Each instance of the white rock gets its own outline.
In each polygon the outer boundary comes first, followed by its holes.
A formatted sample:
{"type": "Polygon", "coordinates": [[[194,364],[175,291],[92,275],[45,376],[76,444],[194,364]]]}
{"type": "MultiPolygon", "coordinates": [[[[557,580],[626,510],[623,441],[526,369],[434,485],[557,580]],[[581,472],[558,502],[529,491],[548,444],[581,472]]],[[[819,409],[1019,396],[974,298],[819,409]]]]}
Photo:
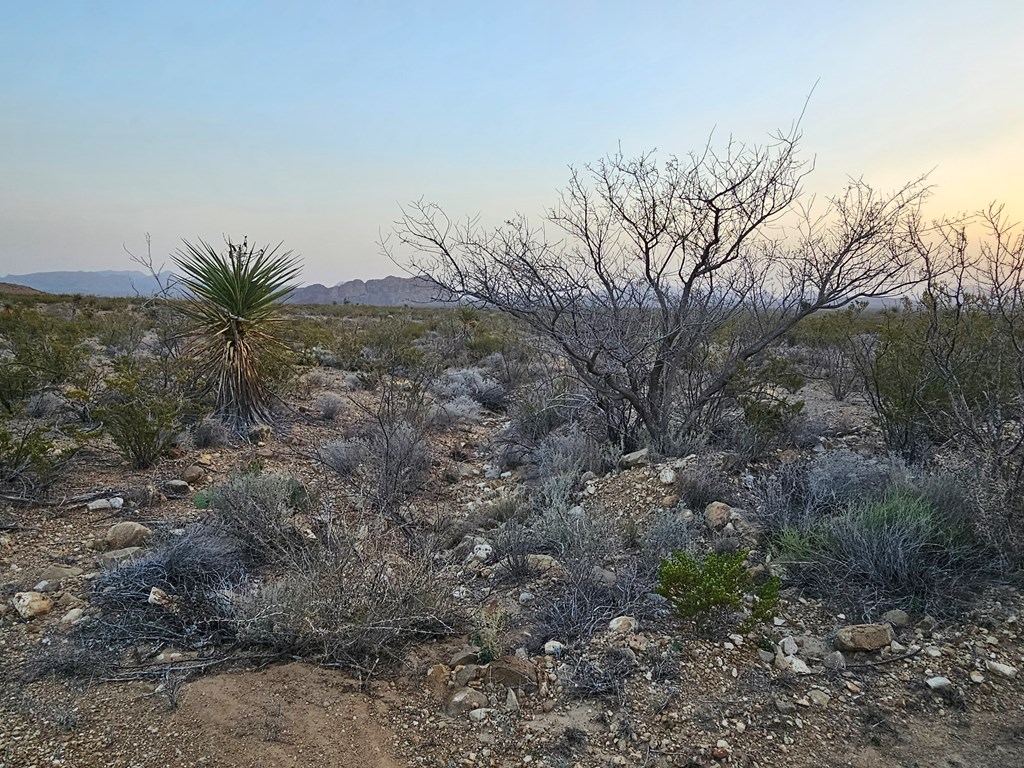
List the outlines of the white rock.
{"type": "Polygon", "coordinates": [[[987,660],[985,665],[987,670],[993,674],[1008,679],[1014,679],[1017,677],[1018,671],[1015,667],[990,660],[987,660]]]}
{"type": "Polygon", "coordinates": [[[75,624],[83,618],[84,614],[84,610],[81,608],[73,608],[66,613],[61,619],[61,624],[75,624]]]}
{"type": "Polygon", "coordinates": [[[985,676],[981,672],[977,670],[973,670],[970,674],[970,678],[973,683],[978,684],[985,682],[985,676]]]}
{"type": "Polygon", "coordinates": [[[943,676],[935,676],[930,678],[925,681],[927,686],[932,690],[942,690],[951,687],[951,681],[947,678],[943,676]]]}
{"type": "Polygon", "coordinates": [[[13,599],[13,603],[16,610],[23,619],[29,620],[49,613],[52,608],[52,600],[47,596],[39,592],[32,591],[16,593],[13,599]]]}
{"type": "Polygon", "coordinates": [[[480,708],[469,711],[469,717],[476,722],[482,722],[487,719],[492,710],[489,708],[480,708]]]}
{"type": "Polygon", "coordinates": [[[636,618],[629,616],[619,616],[612,619],[609,625],[609,630],[618,634],[627,634],[634,633],[638,630],[639,624],[636,618]]]}
{"type": "Polygon", "coordinates": [[[488,562],[493,553],[493,547],[487,543],[480,543],[473,546],[472,554],[470,559],[474,559],[480,562],[488,562]]]}
{"type": "Polygon", "coordinates": [[[780,647],[784,655],[788,656],[792,656],[798,653],[799,648],[795,638],[791,636],[789,636],[781,640],[780,647]]]}
{"type": "Polygon", "coordinates": [[[554,640],[548,640],[544,646],[544,653],[547,655],[559,655],[564,651],[564,646],[561,642],[554,640]]]}
{"type": "Polygon", "coordinates": [[[673,485],[676,481],[676,474],[674,470],[670,468],[664,468],[659,474],[659,481],[662,485],[669,486],[673,485]]]}

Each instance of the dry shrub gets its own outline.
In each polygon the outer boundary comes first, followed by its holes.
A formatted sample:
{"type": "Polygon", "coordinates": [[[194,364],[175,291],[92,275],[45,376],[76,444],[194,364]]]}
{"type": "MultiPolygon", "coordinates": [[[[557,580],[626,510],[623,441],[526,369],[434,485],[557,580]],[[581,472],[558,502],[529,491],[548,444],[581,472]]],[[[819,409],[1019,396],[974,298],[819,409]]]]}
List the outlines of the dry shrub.
{"type": "Polygon", "coordinates": [[[291,520],[296,513],[308,509],[310,498],[303,484],[295,478],[274,474],[236,474],[223,483],[213,486],[208,492],[211,518],[231,533],[238,541],[247,562],[255,566],[286,560],[302,543],[302,538],[291,520]]]}
{"type": "Polygon", "coordinates": [[[367,452],[365,443],[359,440],[336,440],[325,443],[321,448],[319,454],[320,461],[329,469],[342,477],[348,477],[354,474],[365,457],[367,452]]]}
{"type": "Polygon", "coordinates": [[[450,588],[439,580],[428,563],[362,554],[349,550],[335,551],[313,550],[304,559],[296,560],[286,576],[265,585],[242,602],[239,617],[240,641],[315,660],[319,663],[353,669],[365,676],[373,673],[379,665],[396,660],[410,643],[454,634],[462,621],[452,603],[450,588]]]}

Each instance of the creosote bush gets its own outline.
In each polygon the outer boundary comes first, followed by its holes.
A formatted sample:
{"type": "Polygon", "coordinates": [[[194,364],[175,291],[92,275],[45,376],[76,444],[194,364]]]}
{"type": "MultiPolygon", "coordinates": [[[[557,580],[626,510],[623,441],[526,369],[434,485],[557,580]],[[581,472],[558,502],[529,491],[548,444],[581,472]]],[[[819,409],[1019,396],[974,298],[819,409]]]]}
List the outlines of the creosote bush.
{"type": "Polygon", "coordinates": [[[122,357],[116,364],[117,372],[107,380],[107,389],[103,396],[104,404],[93,412],[133,468],[144,469],[152,466],[171,451],[176,437],[182,431],[181,418],[185,410],[185,403],[173,392],[159,391],[158,384],[130,360],[122,357]]]}
{"type": "Polygon", "coordinates": [[[659,583],[657,591],[670,601],[679,616],[703,626],[725,619],[730,612],[740,612],[746,601],[751,603],[749,614],[739,625],[740,631],[749,631],[758,624],[770,620],[777,603],[781,584],[779,577],[771,577],[756,585],[746,569],[747,550],[731,553],[708,552],[702,559],[688,552],[676,552],[664,560],[658,573],[659,583]]]}

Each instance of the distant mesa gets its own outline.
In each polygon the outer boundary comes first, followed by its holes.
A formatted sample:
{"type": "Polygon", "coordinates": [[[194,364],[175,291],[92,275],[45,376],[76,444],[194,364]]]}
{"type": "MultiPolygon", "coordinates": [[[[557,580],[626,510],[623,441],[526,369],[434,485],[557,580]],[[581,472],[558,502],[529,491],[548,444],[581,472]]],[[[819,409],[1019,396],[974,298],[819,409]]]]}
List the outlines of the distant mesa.
{"type": "Polygon", "coordinates": [[[6,282],[0,282],[0,294],[11,295],[42,296],[47,295],[43,292],[25,285],[6,282]]]}
{"type": "MultiPolygon", "coordinates": [[[[420,305],[438,305],[445,301],[431,282],[423,278],[390,276],[380,279],[346,281],[330,287],[318,284],[300,286],[289,299],[290,303],[311,304],[359,304],[385,306],[420,305]]],[[[24,291],[33,290],[54,294],[76,294],[113,297],[151,296],[161,289],[157,279],[140,271],[55,271],[3,276],[0,280],[24,291]]],[[[170,274],[160,274],[159,281],[166,284],[170,274]]]]}

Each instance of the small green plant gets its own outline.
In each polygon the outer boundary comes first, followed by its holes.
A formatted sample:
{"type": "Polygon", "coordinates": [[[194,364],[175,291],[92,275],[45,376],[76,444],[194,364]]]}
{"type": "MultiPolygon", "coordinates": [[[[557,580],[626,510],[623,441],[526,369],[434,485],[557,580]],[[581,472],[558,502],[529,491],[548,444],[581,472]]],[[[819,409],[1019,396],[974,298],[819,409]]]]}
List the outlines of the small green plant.
{"type": "Polygon", "coordinates": [[[755,584],[745,567],[748,550],[732,553],[709,552],[702,559],[686,552],[676,552],[661,562],[657,592],[669,600],[680,617],[705,626],[731,611],[741,611],[747,598],[752,600],[750,614],[739,626],[740,631],[747,632],[770,618],[777,604],[780,585],[779,577],[772,577],[760,584],[755,584]]]}

